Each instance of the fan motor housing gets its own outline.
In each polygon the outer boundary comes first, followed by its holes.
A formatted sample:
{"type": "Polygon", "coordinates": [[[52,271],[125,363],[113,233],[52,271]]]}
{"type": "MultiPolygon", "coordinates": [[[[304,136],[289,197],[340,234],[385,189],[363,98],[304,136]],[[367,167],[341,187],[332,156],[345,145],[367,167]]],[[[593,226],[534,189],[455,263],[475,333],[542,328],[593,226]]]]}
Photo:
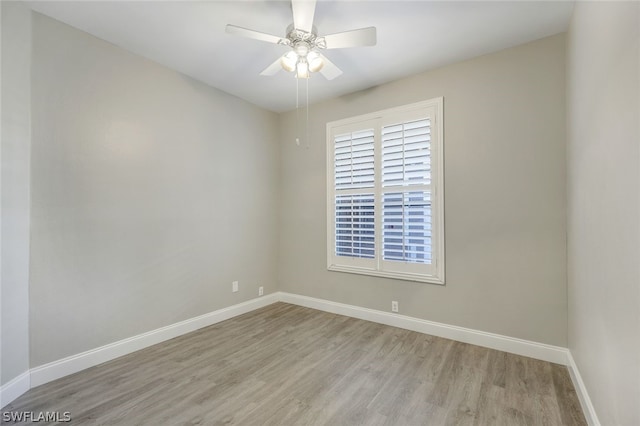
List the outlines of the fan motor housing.
{"type": "Polygon", "coordinates": [[[302,42],[306,43],[309,47],[314,47],[317,36],[317,30],[315,26],[312,27],[312,32],[308,32],[294,28],[294,24],[290,24],[287,29],[287,34],[286,38],[290,41],[292,46],[294,46],[299,43],[302,42]]]}

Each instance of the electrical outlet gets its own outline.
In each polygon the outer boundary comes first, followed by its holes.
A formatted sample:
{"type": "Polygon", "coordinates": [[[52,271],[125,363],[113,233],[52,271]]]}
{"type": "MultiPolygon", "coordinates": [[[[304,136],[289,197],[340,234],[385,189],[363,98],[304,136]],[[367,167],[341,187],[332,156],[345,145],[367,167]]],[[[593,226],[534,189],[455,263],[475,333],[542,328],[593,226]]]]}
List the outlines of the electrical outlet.
{"type": "Polygon", "coordinates": [[[260,286],[258,289],[258,294],[259,296],[263,296],[264,292],[264,290],[263,286],[260,286]]]}
{"type": "Polygon", "coordinates": [[[238,281],[233,281],[232,284],[232,292],[238,292],[239,285],[238,281]]]}
{"type": "Polygon", "coordinates": [[[392,301],[392,306],[391,308],[392,312],[396,312],[396,314],[399,310],[398,306],[398,302],[396,301],[392,301]]]}

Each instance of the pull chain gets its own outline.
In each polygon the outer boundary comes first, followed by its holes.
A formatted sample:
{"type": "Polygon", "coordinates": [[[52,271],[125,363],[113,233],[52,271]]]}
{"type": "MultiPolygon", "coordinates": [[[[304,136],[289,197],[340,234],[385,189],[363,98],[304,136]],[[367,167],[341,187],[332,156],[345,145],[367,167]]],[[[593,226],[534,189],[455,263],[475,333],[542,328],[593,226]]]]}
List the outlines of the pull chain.
{"type": "Polygon", "coordinates": [[[295,141],[297,146],[300,146],[300,141],[299,134],[300,136],[299,115],[299,79],[296,75],[295,79],[296,81],[296,136],[295,141]]]}
{"type": "MultiPolygon", "coordinates": [[[[300,113],[299,109],[300,105],[299,98],[299,79],[296,75],[295,81],[296,79],[296,136],[295,141],[297,146],[300,146],[300,113]]],[[[309,137],[309,78],[306,78],[306,104],[305,111],[306,115],[305,132],[305,140],[306,148],[309,149],[310,148],[309,137]]]]}
{"type": "Polygon", "coordinates": [[[306,126],[305,130],[306,148],[308,149],[310,148],[309,135],[309,78],[307,78],[306,81],[306,126]]]}

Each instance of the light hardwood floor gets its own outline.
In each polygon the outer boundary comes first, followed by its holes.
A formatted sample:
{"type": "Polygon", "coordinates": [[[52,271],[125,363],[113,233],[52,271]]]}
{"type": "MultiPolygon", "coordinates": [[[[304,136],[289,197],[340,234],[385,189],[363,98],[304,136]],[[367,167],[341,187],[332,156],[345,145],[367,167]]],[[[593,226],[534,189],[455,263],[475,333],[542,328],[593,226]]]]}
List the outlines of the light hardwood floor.
{"type": "Polygon", "coordinates": [[[379,425],[586,425],[566,367],[428,335],[282,303],[272,305],[131,354],[33,389],[10,404],[2,411],[71,412],[72,424],[165,425],[193,424],[212,425],[379,425]]]}

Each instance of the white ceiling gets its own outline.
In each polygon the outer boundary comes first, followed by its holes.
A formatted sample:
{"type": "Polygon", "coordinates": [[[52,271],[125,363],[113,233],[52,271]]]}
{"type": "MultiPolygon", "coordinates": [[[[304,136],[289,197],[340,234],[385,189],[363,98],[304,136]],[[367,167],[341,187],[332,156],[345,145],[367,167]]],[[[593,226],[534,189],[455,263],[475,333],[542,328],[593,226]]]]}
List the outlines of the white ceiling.
{"type": "MultiPolygon", "coordinates": [[[[225,34],[225,25],[229,23],[284,37],[286,28],[293,20],[289,1],[237,1],[183,1],[110,1],[28,2],[33,9],[145,57],[260,106],[278,112],[295,108],[296,78],[283,70],[273,77],[263,77],[258,74],[285,51],[285,47],[225,34]]],[[[310,102],[314,102],[371,87],[406,76],[566,31],[573,5],[571,1],[438,2],[426,1],[370,1],[320,0],[317,4],[314,23],[320,35],[370,26],[377,26],[377,46],[326,51],[325,55],[345,73],[329,82],[317,73],[309,80],[310,102]]]]}

